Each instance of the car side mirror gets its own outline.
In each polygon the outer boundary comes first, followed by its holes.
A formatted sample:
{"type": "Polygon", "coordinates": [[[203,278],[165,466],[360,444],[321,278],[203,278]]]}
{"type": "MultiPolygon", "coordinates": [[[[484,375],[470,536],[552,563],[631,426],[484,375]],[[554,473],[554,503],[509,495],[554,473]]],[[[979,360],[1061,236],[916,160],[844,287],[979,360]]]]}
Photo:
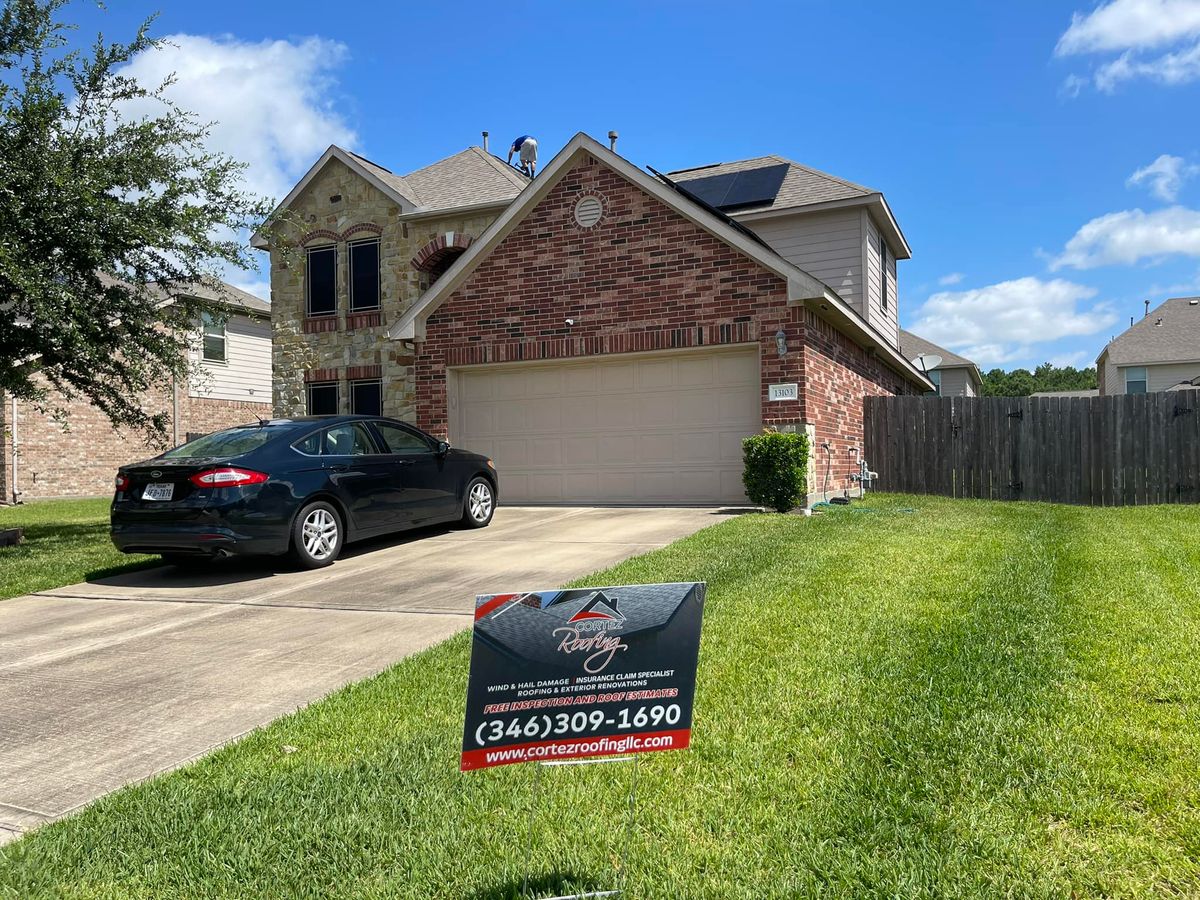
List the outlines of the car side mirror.
{"type": "Polygon", "coordinates": [[[445,457],[451,448],[448,441],[443,440],[438,442],[436,452],[439,457],[445,457]]]}

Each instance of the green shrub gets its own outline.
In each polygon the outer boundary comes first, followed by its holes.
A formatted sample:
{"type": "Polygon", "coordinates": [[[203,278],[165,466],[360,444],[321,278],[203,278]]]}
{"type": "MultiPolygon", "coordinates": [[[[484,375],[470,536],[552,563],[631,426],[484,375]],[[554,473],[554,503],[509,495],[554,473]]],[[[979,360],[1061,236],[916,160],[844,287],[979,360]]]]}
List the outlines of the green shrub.
{"type": "Polygon", "coordinates": [[[744,460],[743,482],[748,496],[753,503],[782,513],[787,512],[804,502],[807,494],[807,464],[809,449],[807,435],[766,430],[761,434],[745,438],[743,442],[744,460]]]}

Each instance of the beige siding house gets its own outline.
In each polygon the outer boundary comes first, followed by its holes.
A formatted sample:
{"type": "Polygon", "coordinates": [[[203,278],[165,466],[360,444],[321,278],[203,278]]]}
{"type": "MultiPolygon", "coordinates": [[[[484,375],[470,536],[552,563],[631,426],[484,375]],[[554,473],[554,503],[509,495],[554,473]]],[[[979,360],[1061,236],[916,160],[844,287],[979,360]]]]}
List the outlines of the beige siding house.
{"type": "Polygon", "coordinates": [[[946,397],[974,397],[983,395],[982,377],[978,366],[972,361],[937,345],[909,331],[899,329],[900,351],[910,361],[922,356],[941,356],[941,363],[928,373],[937,388],[936,394],[946,397]]]}
{"type": "Polygon", "coordinates": [[[1167,300],[1110,342],[1101,352],[1096,361],[1100,395],[1158,392],[1200,386],[1200,297],[1182,297],[1167,300]]]}

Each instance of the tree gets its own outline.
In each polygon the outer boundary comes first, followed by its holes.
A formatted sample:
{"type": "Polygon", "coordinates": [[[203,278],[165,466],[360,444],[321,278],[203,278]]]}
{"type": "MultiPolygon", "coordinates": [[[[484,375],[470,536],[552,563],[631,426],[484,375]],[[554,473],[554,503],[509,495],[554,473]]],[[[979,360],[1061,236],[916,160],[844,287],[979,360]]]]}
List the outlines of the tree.
{"type": "Polygon", "coordinates": [[[159,436],[165,434],[167,415],[141,409],[143,393],[187,374],[190,332],[202,311],[215,311],[212,302],[184,296],[164,306],[164,285],[180,288],[216,279],[222,263],[250,269],[255,265],[240,235],[264,219],[270,204],[241,190],[242,164],[204,148],[209,126],[172,103],[165,93],[171,82],[146,87],[119,72],[138,53],[163,45],[149,36],[148,20],[129,43],[108,43],[99,35],[89,53],[67,47],[71,27],[57,18],[67,0],[7,0],[0,23],[0,391],[34,403],[39,409],[62,413],[54,396],[90,401],[113,422],[159,436]]]}
{"type": "Polygon", "coordinates": [[[1076,369],[1070,366],[1057,367],[1048,362],[1037,367],[1032,373],[1026,369],[1016,369],[1010,372],[995,368],[983,375],[984,396],[1006,396],[1013,397],[1028,396],[1035,392],[1095,389],[1098,385],[1096,370],[1092,368],[1076,369]]]}

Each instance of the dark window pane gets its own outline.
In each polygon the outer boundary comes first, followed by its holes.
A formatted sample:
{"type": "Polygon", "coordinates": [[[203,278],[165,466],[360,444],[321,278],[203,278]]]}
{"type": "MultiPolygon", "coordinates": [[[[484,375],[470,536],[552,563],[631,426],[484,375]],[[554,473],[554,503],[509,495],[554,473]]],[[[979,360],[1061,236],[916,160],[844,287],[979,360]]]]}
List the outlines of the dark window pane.
{"type": "Polygon", "coordinates": [[[422,452],[432,449],[426,440],[414,432],[399,426],[386,423],[376,423],[377,428],[382,436],[389,451],[395,454],[422,452]]]}
{"type": "Polygon", "coordinates": [[[236,456],[256,449],[281,433],[287,426],[267,425],[232,428],[200,437],[164,453],[161,457],[170,458],[216,458],[236,456]]]}
{"type": "Polygon", "coordinates": [[[338,411],[338,392],[337,383],[316,383],[308,385],[308,414],[313,415],[336,415],[338,411]]]}
{"type": "Polygon", "coordinates": [[[382,415],[382,390],[380,381],[357,381],[350,384],[351,400],[351,412],[360,415],[382,415]]]}
{"type": "Polygon", "coordinates": [[[362,425],[354,423],[329,428],[324,432],[325,436],[324,455],[355,456],[374,454],[376,451],[368,433],[362,425]]]}
{"type": "Polygon", "coordinates": [[[349,248],[351,272],[351,310],[375,309],[380,306],[379,287],[379,241],[374,241],[352,243],[349,248]]]}
{"type": "Polygon", "coordinates": [[[307,271],[308,315],[328,315],[336,313],[337,306],[336,297],[336,247],[324,247],[317,249],[310,249],[307,254],[307,271]]]}
{"type": "Polygon", "coordinates": [[[320,455],[324,433],[319,431],[305,437],[291,446],[302,453],[312,456],[320,455]]]}

